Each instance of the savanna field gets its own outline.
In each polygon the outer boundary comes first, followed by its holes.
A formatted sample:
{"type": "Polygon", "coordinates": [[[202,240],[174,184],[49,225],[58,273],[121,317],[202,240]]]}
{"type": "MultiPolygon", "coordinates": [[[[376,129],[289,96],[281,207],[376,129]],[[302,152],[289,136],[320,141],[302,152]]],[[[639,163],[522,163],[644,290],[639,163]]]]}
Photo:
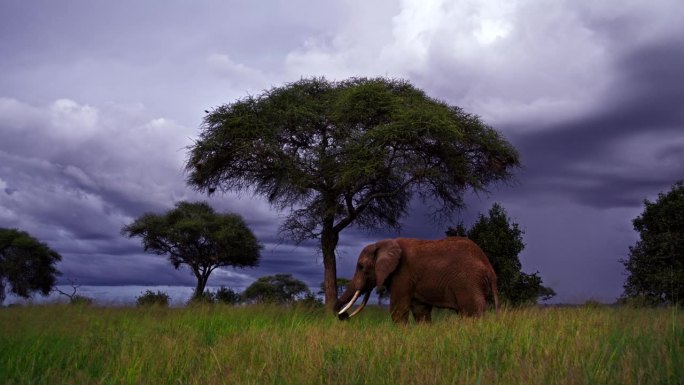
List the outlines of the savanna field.
{"type": "Polygon", "coordinates": [[[651,309],[600,307],[504,309],[495,314],[490,312],[480,319],[465,319],[449,312],[437,312],[431,325],[396,326],[392,323],[386,310],[370,307],[361,315],[347,322],[340,322],[322,309],[263,306],[232,307],[219,305],[181,308],[139,308],[51,305],[0,308],[0,383],[5,384],[684,384],[684,315],[676,308],[651,309]]]}

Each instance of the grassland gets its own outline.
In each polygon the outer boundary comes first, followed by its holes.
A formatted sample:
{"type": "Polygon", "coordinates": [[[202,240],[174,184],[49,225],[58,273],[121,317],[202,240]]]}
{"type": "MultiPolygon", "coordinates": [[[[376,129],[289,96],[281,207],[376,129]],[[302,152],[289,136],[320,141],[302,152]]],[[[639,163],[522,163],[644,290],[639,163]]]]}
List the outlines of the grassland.
{"type": "Polygon", "coordinates": [[[451,313],[440,312],[432,324],[401,327],[392,324],[385,310],[371,308],[349,322],[340,322],[322,310],[269,307],[107,308],[51,305],[0,309],[0,384],[404,384],[684,384],[684,315],[677,309],[641,309],[598,307],[576,308],[536,308],[521,310],[505,310],[477,319],[463,319],[451,313]]]}

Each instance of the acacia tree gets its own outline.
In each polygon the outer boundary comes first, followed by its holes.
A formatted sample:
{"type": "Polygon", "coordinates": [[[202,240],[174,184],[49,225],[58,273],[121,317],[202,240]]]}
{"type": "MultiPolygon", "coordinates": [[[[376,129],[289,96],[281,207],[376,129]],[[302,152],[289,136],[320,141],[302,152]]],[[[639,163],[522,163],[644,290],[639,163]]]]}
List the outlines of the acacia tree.
{"type": "Polygon", "coordinates": [[[291,303],[299,298],[303,298],[311,293],[308,286],[302,281],[295,278],[290,274],[277,274],[273,276],[265,276],[259,278],[249,286],[245,290],[242,295],[243,299],[247,301],[251,301],[259,303],[277,303],[282,304],[291,303]]]}
{"type": "Polygon", "coordinates": [[[432,98],[403,80],[354,78],[334,83],[322,78],[310,78],[288,84],[215,108],[205,116],[199,139],[190,147],[186,170],[188,174],[187,182],[199,190],[211,193],[217,188],[224,192],[248,190],[265,197],[275,207],[281,210],[289,209],[289,214],[281,227],[281,234],[298,242],[308,239],[319,239],[323,256],[326,305],[336,301],[336,264],[335,251],[341,231],[353,224],[362,229],[398,229],[412,198],[418,196],[436,207],[434,214],[448,215],[463,205],[462,196],[465,190],[485,191],[489,183],[510,178],[512,167],[519,165],[518,153],[497,131],[485,124],[476,116],[432,98]]]}
{"type": "Polygon", "coordinates": [[[494,203],[487,215],[480,214],[477,220],[469,230],[460,222],[456,228],[449,228],[446,233],[449,236],[466,236],[479,245],[488,257],[496,273],[498,292],[502,301],[514,306],[523,305],[529,303],[535,303],[540,298],[545,301],[556,295],[551,288],[542,285],[542,280],[537,273],[528,274],[521,271],[522,266],[518,256],[525,246],[522,237],[523,233],[518,224],[510,220],[504,208],[499,203],[494,203]]]}
{"type": "Polygon", "coordinates": [[[217,268],[230,266],[235,267],[250,267],[258,265],[261,247],[256,238],[240,216],[232,213],[219,214],[205,202],[192,203],[188,202],[178,202],[173,209],[162,215],[151,213],[146,213],[122,229],[122,234],[131,237],[141,237],[145,251],[161,255],[168,255],[170,261],[176,270],[182,265],[187,265],[198,281],[192,298],[198,299],[202,297],[210,274],[217,268]]]}
{"type": "Polygon", "coordinates": [[[677,181],[667,194],[660,193],[655,203],[644,199],[644,210],[641,215],[633,220],[634,229],[639,232],[640,238],[634,246],[630,246],[628,259],[622,261],[629,275],[624,285],[624,292],[623,297],[643,297],[649,304],[660,304],[667,303],[674,304],[681,303],[684,296],[684,181],[677,181]]]}
{"type": "Polygon", "coordinates": [[[8,285],[10,288],[10,292],[21,297],[28,298],[35,292],[39,292],[45,295],[49,294],[56,282],[56,277],[60,274],[54,266],[56,262],[61,261],[61,256],[45,244],[37,240],[27,233],[16,229],[0,228],[0,305],[4,301],[8,285]]]}

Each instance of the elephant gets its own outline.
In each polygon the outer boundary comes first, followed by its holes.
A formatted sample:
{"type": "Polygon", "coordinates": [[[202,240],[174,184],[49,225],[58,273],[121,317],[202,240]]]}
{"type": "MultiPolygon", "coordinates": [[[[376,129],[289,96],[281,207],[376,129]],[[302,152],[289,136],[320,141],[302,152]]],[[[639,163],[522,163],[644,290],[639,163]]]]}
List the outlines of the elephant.
{"type": "Polygon", "coordinates": [[[495,310],[498,309],[497,278],[492,266],[484,252],[469,238],[451,236],[441,240],[426,240],[410,238],[386,239],[367,246],[360,253],[354,275],[346,290],[334,304],[334,308],[340,320],[346,320],[360,313],[365,306],[374,287],[380,288],[385,285],[390,294],[390,312],[394,323],[407,324],[410,310],[417,322],[430,322],[432,307],[452,309],[467,316],[481,316],[487,308],[486,296],[490,293],[495,310]],[[351,315],[347,313],[361,294],[365,294],[362,303],[351,315]]]}

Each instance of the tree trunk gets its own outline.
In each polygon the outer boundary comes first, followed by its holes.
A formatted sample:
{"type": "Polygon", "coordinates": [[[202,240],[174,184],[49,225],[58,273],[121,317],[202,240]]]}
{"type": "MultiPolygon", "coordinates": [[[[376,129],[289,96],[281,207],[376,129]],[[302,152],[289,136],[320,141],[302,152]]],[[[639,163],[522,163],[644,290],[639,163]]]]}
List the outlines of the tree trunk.
{"type": "Polygon", "coordinates": [[[209,275],[199,271],[195,273],[197,279],[197,283],[194,294],[193,295],[193,299],[197,299],[201,298],[205,290],[206,285],[208,280],[208,276],[209,275]]]}
{"type": "Polygon", "coordinates": [[[2,276],[0,276],[0,304],[1,306],[4,301],[5,297],[5,287],[4,280],[2,276]]]}
{"type": "Polygon", "coordinates": [[[332,309],[337,299],[337,287],[336,264],[335,250],[339,239],[339,234],[332,229],[333,220],[325,221],[321,235],[321,242],[324,266],[324,281],[325,303],[327,308],[332,309]]]}

